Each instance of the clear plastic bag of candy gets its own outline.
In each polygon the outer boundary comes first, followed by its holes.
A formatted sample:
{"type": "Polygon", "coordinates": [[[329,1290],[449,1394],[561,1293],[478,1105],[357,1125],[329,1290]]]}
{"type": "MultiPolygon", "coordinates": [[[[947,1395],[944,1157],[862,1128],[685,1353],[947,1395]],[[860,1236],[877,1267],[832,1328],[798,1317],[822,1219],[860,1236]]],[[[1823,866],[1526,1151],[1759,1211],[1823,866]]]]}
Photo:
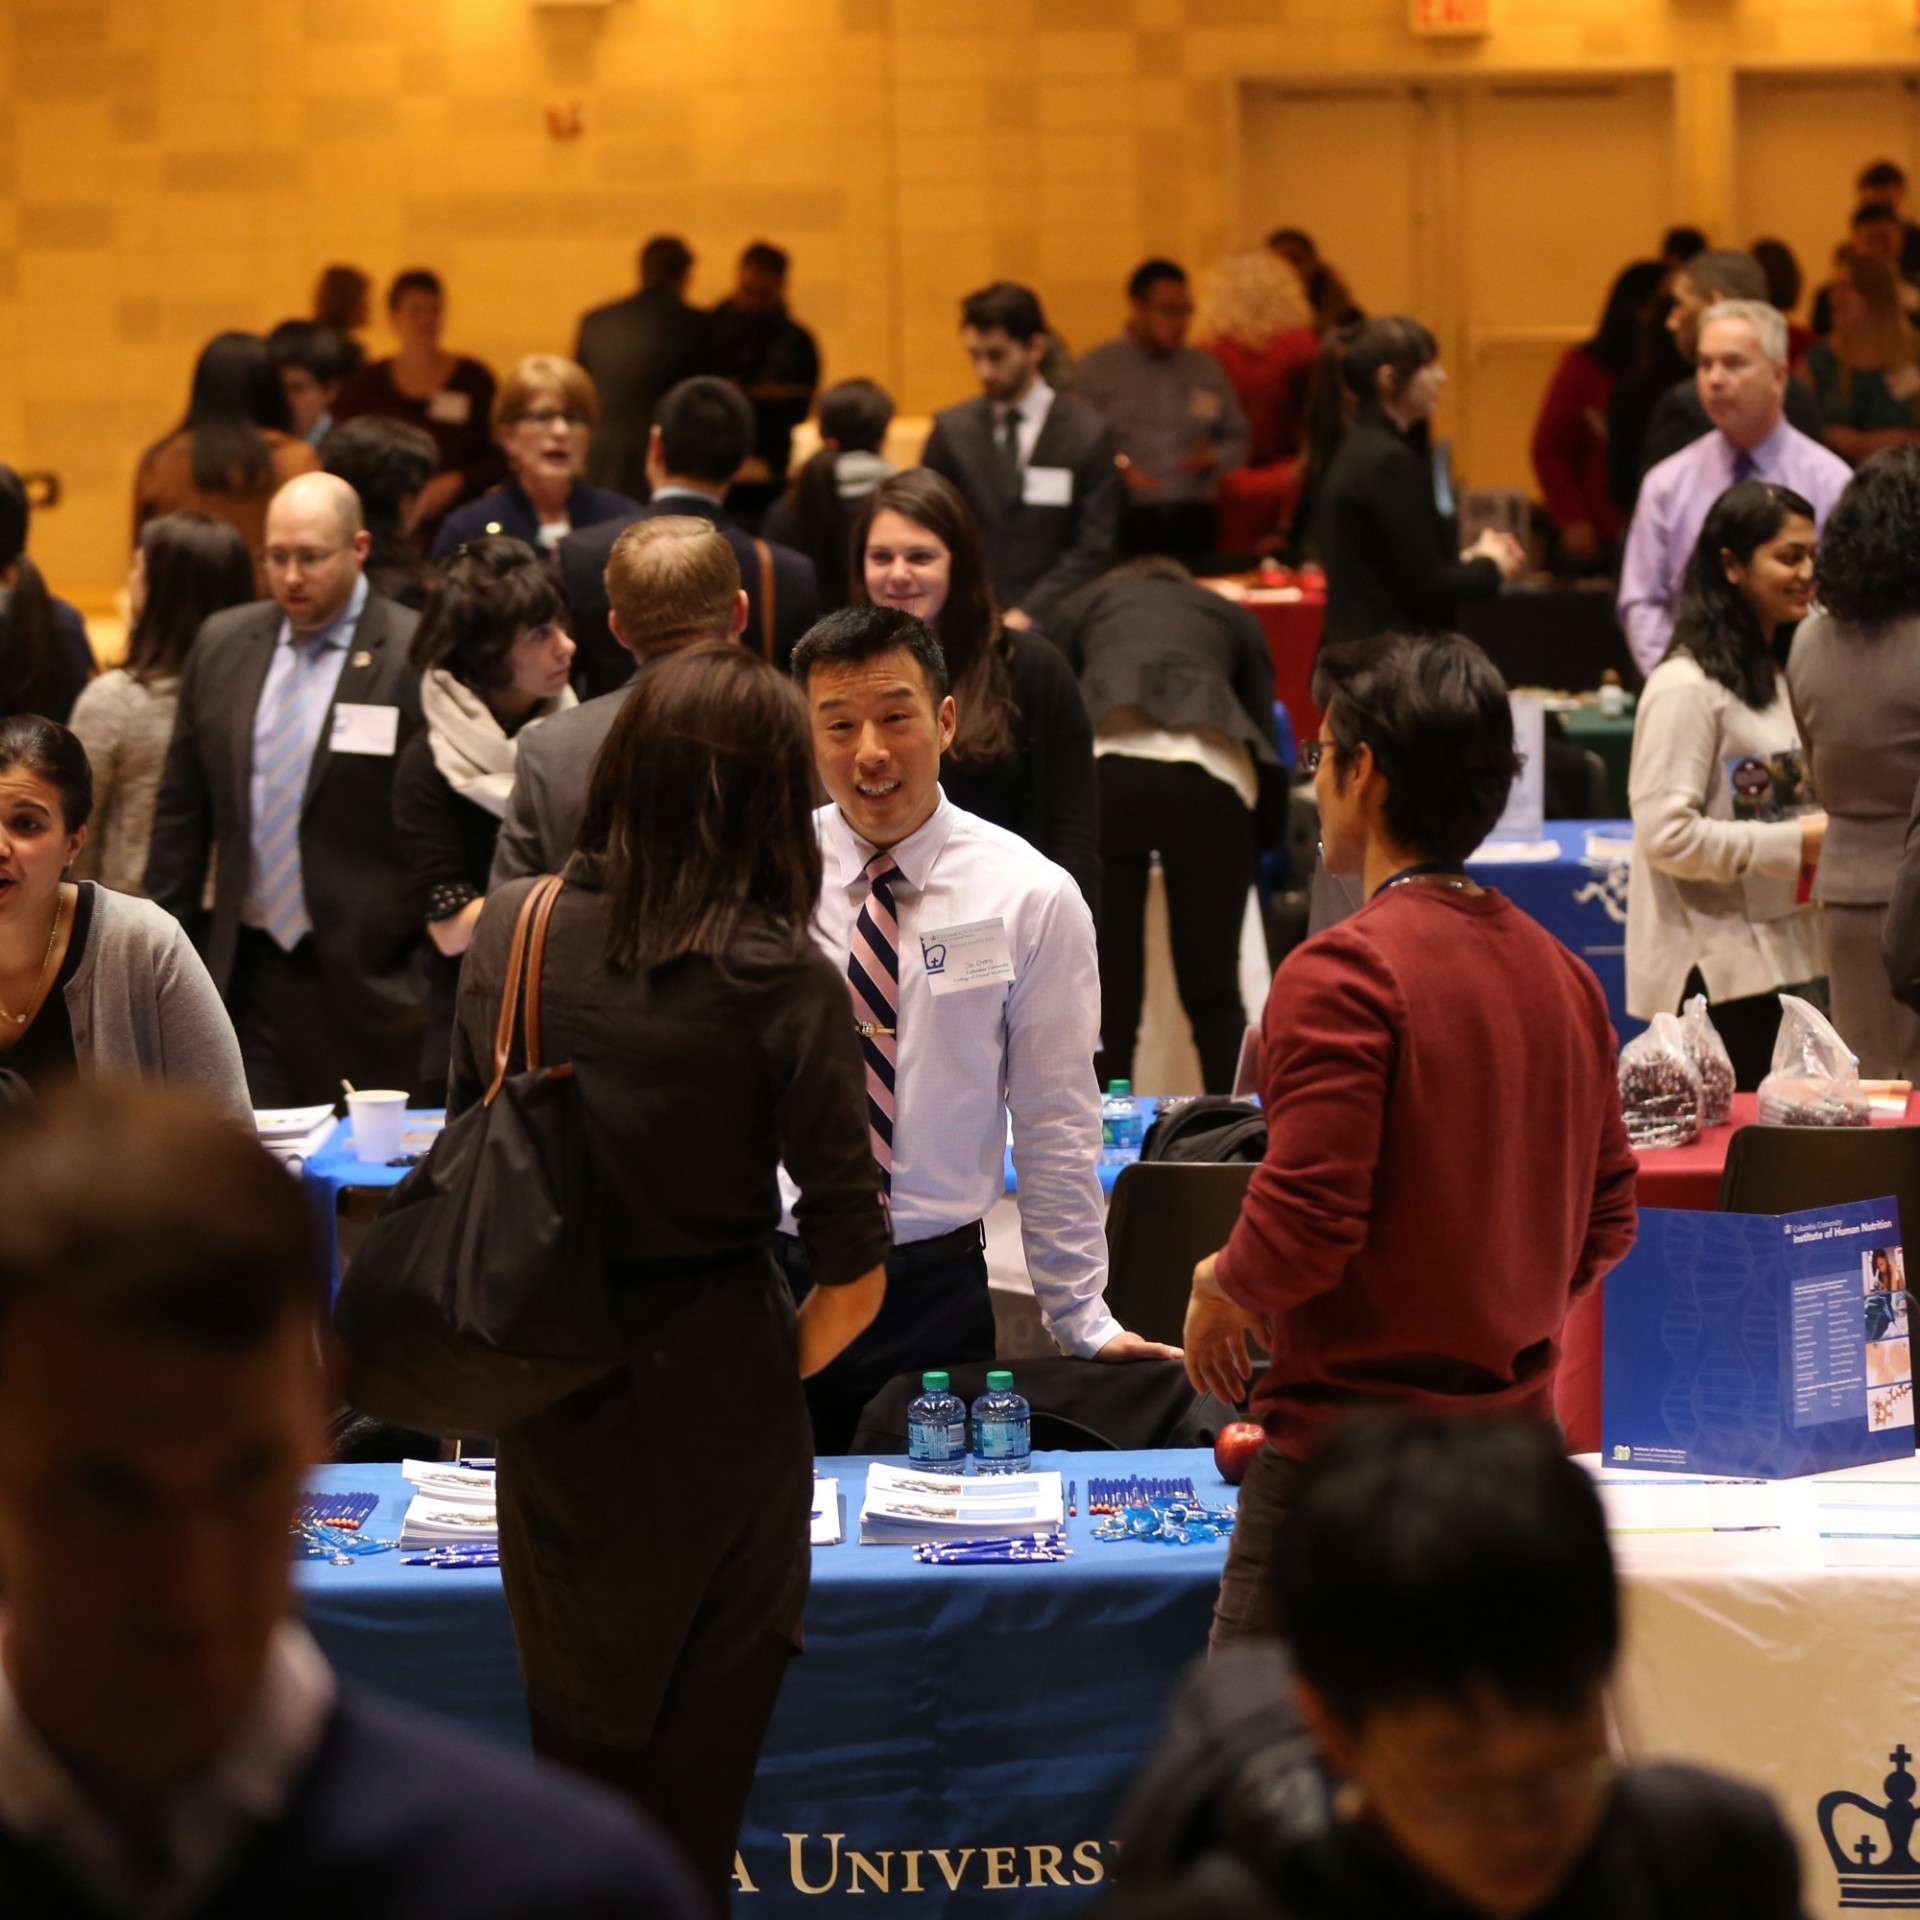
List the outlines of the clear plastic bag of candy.
{"type": "Polygon", "coordinates": [[[1797,995],[1779,994],[1782,1016],[1772,1058],[1772,1069],[1759,1086],[1758,1115],[1761,1124],[1786,1126],[1863,1127],[1870,1123],[1870,1103],[1860,1081],[1857,1061],[1829,1020],[1818,1009],[1797,995]]]}
{"type": "Polygon", "coordinates": [[[1649,1028],[1622,1049],[1617,1073],[1623,1117],[1631,1144],[1636,1148],[1683,1146],[1699,1139],[1703,1099],[1701,1078],[1690,1057],[1681,1022],[1675,1014],[1658,1013],[1649,1028]]]}
{"type": "Polygon", "coordinates": [[[1731,1104],[1735,1086],[1735,1072],[1727,1048],[1712,1022],[1707,997],[1699,993],[1684,1003],[1682,1024],[1688,1056],[1700,1076],[1703,1096],[1701,1126],[1712,1127],[1726,1124],[1731,1116],[1731,1104]]]}

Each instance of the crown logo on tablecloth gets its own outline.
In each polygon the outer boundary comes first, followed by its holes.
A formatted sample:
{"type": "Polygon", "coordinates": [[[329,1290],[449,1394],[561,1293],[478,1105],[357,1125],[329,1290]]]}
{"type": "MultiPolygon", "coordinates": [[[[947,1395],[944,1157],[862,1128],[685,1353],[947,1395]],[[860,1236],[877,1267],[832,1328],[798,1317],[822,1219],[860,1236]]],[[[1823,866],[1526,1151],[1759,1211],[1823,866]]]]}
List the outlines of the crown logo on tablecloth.
{"type": "Polygon", "coordinates": [[[1920,1866],[1911,1849],[1916,1827],[1920,1827],[1920,1809],[1914,1805],[1920,1782],[1908,1768],[1914,1757],[1901,1742],[1888,1756],[1895,1769],[1882,1782],[1887,1804],[1880,1805],[1846,1788],[1824,1794],[1817,1805],[1818,1824],[1839,1878],[1841,1908],[1920,1909],[1920,1866]],[[1847,1821],[1849,1829],[1864,1824],[1879,1831],[1861,1833],[1857,1839],[1842,1841],[1836,1830],[1838,1815],[1849,1809],[1867,1818],[1847,1821]]]}

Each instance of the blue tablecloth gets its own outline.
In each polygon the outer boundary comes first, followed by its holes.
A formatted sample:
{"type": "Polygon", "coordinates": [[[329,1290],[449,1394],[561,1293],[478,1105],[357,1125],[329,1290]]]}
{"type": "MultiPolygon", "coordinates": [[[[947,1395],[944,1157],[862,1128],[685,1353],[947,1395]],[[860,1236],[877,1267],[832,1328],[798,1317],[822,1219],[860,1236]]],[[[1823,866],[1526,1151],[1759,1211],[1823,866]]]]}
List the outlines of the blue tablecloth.
{"type": "Polygon", "coordinates": [[[1541,837],[1558,845],[1556,858],[1539,862],[1469,862],[1469,872],[1482,884],[1498,890],[1537,921],[1592,968],[1603,989],[1616,1033],[1622,1044],[1645,1026],[1626,1012],[1624,964],[1628,873],[1627,862],[1587,857],[1590,834],[1624,846],[1632,840],[1630,821],[1549,821],[1541,837]]]}
{"type": "MultiPolygon", "coordinates": [[[[399,1185],[410,1167],[362,1161],[354,1151],[351,1119],[339,1121],[324,1146],[304,1162],[300,1173],[320,1220],[328,1267],[332,1276],[332,1290],[337,1293],[340,1276],[338,1225],[339,1195],[344,1188],[383,1190],[399,1185]]],[[[438,1130],[444,1123],[444,1109],[407,1110],[404,1132],[416,1136],[438,1130]]],[[[420,1143],[417,1138],[409,1143],[410,1151],[420,1143]]]]}
{"type": "MultiPolygon", "coordinates": [[[[1081,1516],[1067,1525],[1075,1557],[1055,1565],[939,1568],[917,1564],[906,1549],[854,1545],[866,1460],[822,1460],[818,1471],[840,1481],[843,1542],[815,1550],[805,1656],[792,1664],[764,1753],[740,1849],[756,1894],[738,1912],[819,1914],[809,1901],[828,1890],[912,1895],[911,1915],[1065,1915],[1111,1871],[1120,1799],[1157,1739],[1167,1699],[1182,1669],[1202,1653],[1225,1546],[1176,1547],[1094,1542],[1084,1494],[1089,1473],[1187,1475],[1203,1499],[1231,1500],[1207,1453],[1036,1455],[1081,1484],[1081,1516]]],[[[507,1741],[526,1742],[508,1614],[497,1572],[408,1568],[395,1552],[350,1564],[301,1563],[297,1581],[315,1634],[342,1673],[507,1741]]],[[[396,1467],[325,1468],[316,1485],[382,1493],[369,1533],[396,1536],[407,1493],[396,1467]]]]}

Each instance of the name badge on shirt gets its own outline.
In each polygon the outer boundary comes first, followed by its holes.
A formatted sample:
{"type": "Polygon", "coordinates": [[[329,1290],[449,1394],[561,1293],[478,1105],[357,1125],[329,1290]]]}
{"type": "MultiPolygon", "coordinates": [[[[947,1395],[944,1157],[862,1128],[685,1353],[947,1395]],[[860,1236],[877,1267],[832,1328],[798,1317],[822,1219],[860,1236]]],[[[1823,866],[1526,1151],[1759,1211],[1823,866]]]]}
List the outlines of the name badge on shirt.
{"type": "Polygon", "coordinates": [[[1024,504],[1047,507],[1069,507],[1072,503],[1073,474],[1070,468],[1028,466],[1022,472],[1022,499],[1024,504]]]}
{"type": "Polygon", "coordinates": [[[471,396],[463,391],[443,387],[434,393],[427,402],[426,411],[428,419],[442,424],[465,425],[471,416],[472,404],[471,396]]]}
{"type": "Polygon", "coordinates": [[[338,753],[390,757],[396,752],[399,711],[395,706],[340,702],[333,708],[329,743],[331,751],[338,753]]]}
{"type": "Polygon", "coordinates": [[[1013,980],[1015,976],[1004,919],[998,917],[925,932],[919,936],[929,990],[936,998],[1013,980]]]}

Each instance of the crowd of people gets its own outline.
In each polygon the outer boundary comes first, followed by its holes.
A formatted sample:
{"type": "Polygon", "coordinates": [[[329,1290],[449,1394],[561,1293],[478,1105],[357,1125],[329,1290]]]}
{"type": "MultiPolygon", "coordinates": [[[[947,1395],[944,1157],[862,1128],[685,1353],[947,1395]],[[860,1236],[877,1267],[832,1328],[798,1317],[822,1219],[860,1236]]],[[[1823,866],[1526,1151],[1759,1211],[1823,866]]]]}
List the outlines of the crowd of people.
{"type": "MultiPolygon", "coordinates": [[[[1637,1910],[1683,1861],[1739,1839],[1745,1884],[1702,1886],[1679,1916],[1795,1911],[1793,1849],[1764,1803],[1697,1775],[1609,1768],[1600,1696],[1617,1647],[1616,1597],[1597,1502],[1551,1426],[1566,1314],[1632,1247],[1635,1191],[1604,994],[1587,966],[1467,870],[1520,769],[1506,684],[1456,621],[1528,564],[1510,532],[1460,542],[1435,490],[1427,431],[1446,379],[1434,334],[1411,316],[1365,317],[1307,235],[1287,229],[1201,278],[1154,258],[1127,281],[1121,334],[1069,360],[1031,287],[995,282],[959,302],[959,344],[979,392],[937,414],[918,466],[888,458],[892,399],[871,379],[827,387],[775,246],[750,246],[726,301],[695,308],[686,245],[650,240],[635,294],[585,315],[573,355],[529,354],[504,377],[443,347],[444,287],[418,268],[388,290],[395,354],[366,359],[367,278],[329,268],[309,319],[208,343],[184,420],[139,463],[125,661],[94,678],[81,627],[28,558],[26,493],[0,469],[0,1090],[8,1165],[34,1197],[0,1219],[0,1572],[13,1620],[0,1693],[0,1887],[55,1888],[73,1910],[213,1912],[332,1851],[375,1883],[433,1821],[497,1827],[408,1911],[515,1912],[534,1862],[566,1851],[544,1912],[725,1910],[741,1818],[807,1596],[812,1455],[842,1452],[889,1381],[995,1356],[983,1230],[1012,1151],[1027,1272],[1053,1343],[1079,1360],[1171,1370],[1263,1423],[1213,1620],[1214,1663],[1172,1734],[1232,1747],[1250,1700],[1280,1704],[1259,1738],[1328,1790],[1284,1850],[1238,1864],[1314,1919],[1427,1910],[1508,1916],[1637,1910]],[[285,1510],[317,1440],[311,1222],[236,1118],[398,1088],[459,1118],[490,1097],[523,909],[561,875],[537,944],[545,1058],[567,1065],[583,1118],[621,1364],[499,1436],[501,1555],[536,1751],[648,1814],[675,1848],[496,1760],[468,1764],[345,1690],[285,1614],[285,1510]],[[1125,1328],[1108,1305],[1100,1082],[1130,1078],[1142,1007],[1147,876],[1164,866],[1176,973],[1209,1090],[1234,1081],[1251,1010],[1267,1146],[1231,1236],[1195,1270],[1180,1348],[1125,1328]],[[251,1572],[247,1610],[169,1574],[166,1634],[72,1602],[71,1540],[35,1527],[36,1474],[71,1470],[64,1447],[149,1528],[266,1458],[273,1489],[223,1521],[251,1572]],[[1265,635],[1196,571],[1264,551],[1317,555],[1327,607],[1299,788],[1280,763],[1265,635]],[[1257,857],[1298,800],[1363,905],[1286,956],[1262,1010],[1243,1005],[1235,958],[1257,857]],[[97,1833],[24,1826],[6,1782],[18,1750],[96,1807],[97,1833]],[[237,1742],[266,1738],[283,1788],[183,1838],[237,1742]],[[1400,1783],[1426,1759],[1459,1775],[1461,1809],[1428,1820],[1400,1783]],[[1437,1624],[1432,1638],[1377,1633],[1402,1607],[1437,1624]],[[721,1431],[700,1412],[732,1395],[756,1411],[721,1431]],[[821,446],[795,466],[793,438],[817,405],[821,446]]],[[[1920,856],[1905,856],[1920,720],[1899,651],[1920,606],[1920,451],[1894,422],[1901,187],[1875,167],[1815,328],[1796,346],[1783,250],[1735,254],[1684,232],[1616,283],[1600,330],[1557,374],[1535,446],[1565,562],[1620,565],[1622,629],[1646,677],[1634,744],[1628,1004],[1644,1016],[1704,990],[1746,1085],[1763,1066],[1777,988],[1824,993],[1869,1070],[1913,1056],[1920,999],[1920,856]],[[1825,810],[1737,814],[1728,767],[1805,753],[1825,810]]],[[[1127,1900],[1150,1915],[1213,1912],[1191,1882],[1196,1837],[1148,1784],[1127,1900]]]]}

